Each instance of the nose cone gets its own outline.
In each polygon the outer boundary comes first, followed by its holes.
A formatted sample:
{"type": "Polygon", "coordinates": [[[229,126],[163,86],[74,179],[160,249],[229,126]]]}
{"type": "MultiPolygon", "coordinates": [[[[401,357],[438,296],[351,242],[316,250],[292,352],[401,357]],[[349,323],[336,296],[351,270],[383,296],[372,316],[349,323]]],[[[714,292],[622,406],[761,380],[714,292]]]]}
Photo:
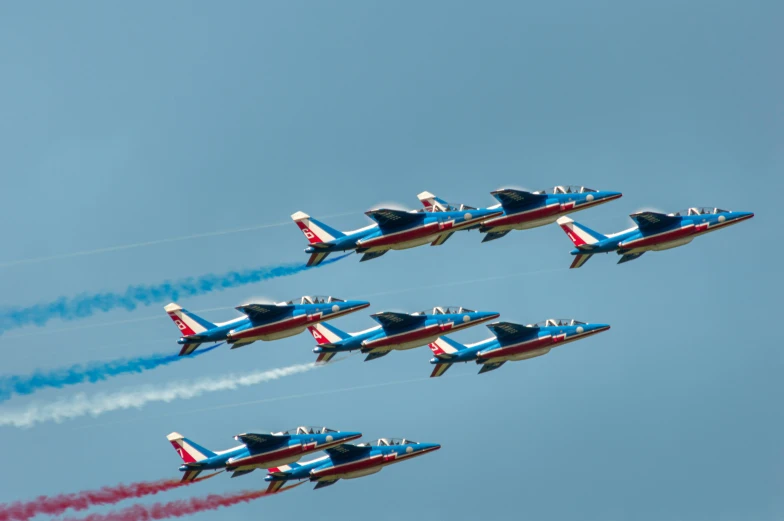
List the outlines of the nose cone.
{"type": "Polygon", "coordinates": [[[345,442],[361,438],[363,433],[359,432],[348,431],[344,432],[342,431],[333,435],[334,438],[339,440],[345,442]]]}
{"type": "Polygon", "coordinates": [[[500,317],[500,314],[496,312],[477,311],[469,314],[470,322],[476,323],[480,323],[495,319],[500,317]]]}
{"type": "Polygon", "coordinates": [[[731,218],[737,220],[742,220],[749,219],[754,217],[754,213],[752,212],[731,212],[731,218]]]}
{"type": "Polygon", "coordinates": [[[586,329],[591,333],[597,333],[609,330],[612,327],[608,324],[588,324],[586,329]]]}
{"type": "Polygon", "coordinates": [[[338,314],[346,314],[355,312],[366,308],[370,306],[370,303],[366,301],[356,300],[351,300],[343,302],[335,302],[332,306],[330,312],[338,314]]]}
{"type": "Polygon", "coordinates": [[[418,454],[422,454],[440,449],[442,445],[435,443],[421,443],[416,445],[415,450],[418,454]]]}
{"type": "Polygon", "coordinates": [[[597,199],[599,199],[606,202],[612,200],[621,198],[623,194],[620,192],[605,191],[601,191],[598,195],[597,199]]]}

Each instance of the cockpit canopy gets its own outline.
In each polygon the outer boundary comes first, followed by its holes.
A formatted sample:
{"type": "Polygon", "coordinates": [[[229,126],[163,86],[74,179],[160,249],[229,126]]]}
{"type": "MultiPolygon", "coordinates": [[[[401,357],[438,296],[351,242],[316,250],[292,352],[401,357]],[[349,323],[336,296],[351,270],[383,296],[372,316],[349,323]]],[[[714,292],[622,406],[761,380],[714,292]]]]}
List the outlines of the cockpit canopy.
{"type": "Polygon", "coordinates": [[[538,322],[534,324],[529,324],[528,327],[547,327],[568,326],[583,325],[587,323],[579,321],[572,319],[546,319],[546,320],[538,322]]]}
{"type": "Polygon", "coordinates": [[[315,295],[313,296],[302,296],[301,298],[288,301],[284,304],[292,305],[303,304],[322,304],[336,302],[345,302],[345,300],[330,296],[325,296],[315,295]]]}
{"type": "Polygon", "coordinates": [[[296,435],[319,434],[324,434],[336,432],[340,432],[326,427],[312,426],[298,426],[298,427],[284,431],[278,432],[273,434],[280,435],[296,435]]]}
{"type": "Polygon", "coordinates": [[[414,313],[412,315],[432,315],[453,314],[470,313],[475,312],[475,310],[454,306],[449,306],[445,307],[435,307],[431,310],[426,310],[414,313]]]}
{"type": "Polygon", "coordinates": [[[422,209],[417,210],[417,212],[437,213],[438,212],[453,212],[471,210],[476,210],[476,208],[465,204],[461,204],[457,205],[449,204],[444,205],[439,203],[439,206],[428,206],[422,209]]]}
{"type": "Polygon", "coordinates": [[[719,209],[721,208],[705,207],[690,207],[690,208],[671,213],[667,215],[674,216],[684,216],[707,215],[725,213],[729,213],[729,210],[719,209]]]}
{"type": "Polygon", "coordinates": [[[361,443],[357,446],[377,446],[381,447],[386,446],[392,446],[413,444],[417,444],[417,442],[409,439],[401,438],[380,438],[380,439],[370,442],[361,443]]]}
{"type": "Polygon", "coordinates": [[[572,194],[593,192],[597,192],[597,190],[582,186],[572,185],[561,185],[550,188],[533,192],[535,194],[572,194]]]}

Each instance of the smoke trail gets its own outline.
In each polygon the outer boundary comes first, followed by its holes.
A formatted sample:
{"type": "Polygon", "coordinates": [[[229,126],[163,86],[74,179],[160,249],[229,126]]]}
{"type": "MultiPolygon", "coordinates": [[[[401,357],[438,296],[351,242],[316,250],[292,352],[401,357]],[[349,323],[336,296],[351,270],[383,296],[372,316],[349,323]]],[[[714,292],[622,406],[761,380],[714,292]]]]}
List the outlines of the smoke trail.
{"type": "Polygon", "coordinates": [[[297,487],[305,482],[301,482],[280,489],[274,492],[260,491],[247,491],[231,494],[218,495],[212,494],[202,498],[194,498],[166,503],[157,503],[150,505],[134,505],[127,508],[103,514],[92,514],[82,518],[65,518],[61,521],[142,521],[157,520],[175,517],[179,517],[217,509],[251,501],[265,496],[274,495],[297,487]]]}
{"type": "Polygon", "coordinates": [[[167,491],[210,478],[219,473],[220,471],[189,482],[183,482],[176,480],[163,480],[132,483],[127,485],[107,486],[97,490],[92,490],[75,493],[62,494],[55,496],[40,496],[34,500],[24,502],[20,501],[0,506],[0,521],[25,521],[39,514],[48,515],[59,515],[70,509],[80,511],[94,506],[114,504],[124,500],[152,495],[167,491]]]}
{"type": "Polygon", "coordinates": [[[0,334],[5,331],[29,325],[42,326],[54,318],[70,321],[91,316],[98,312],[106,312],[120,308],[133,311],[139,305],[147,306],[169,300],[177,301],[182,297],[192,297],[255,283],[265,280],[294,275],[303,271],[337,262],[352,253],[347,253],[312,267],[301,264],[292,263],[241,271],[234,271],[219,275],[213,274],[154,285],[141,285],[129,286],[123,293],[111,292],[95,294],[84,294],[71,298],[62,297],[54,301],[31,306],[4,310],[0,316],[0,334]]]}
{"type": "Polygon", "coordinates": [[[132,373],[139,373],[182,360],[196,357],[208,352],[222,345],[221,343],[207,348],[198,350],[186,356],[158,354],[149,356],[126,359],[121,359],[105,362],[96,362],[85,365],[77,364],[67,368],[47,371],[38,371],[30,375],[22,376],[17,375],[0,377],[0,402],[6,401],[15,395],[28,395],[46,388],[58,388],[85,383],[95,383],[115,376],[132,373]]]}
{"type": "Polygon", "coordinates": [[[30,427],[36,424],[51,421],[59,423],[71,419],[88,415],[95,417],[113,411],[134,408],[138,409],[151,402],[169,402],[179,399],[191,399],[207,393],[230,390],[279,379],[288,376],[309,371],[329,364],[306,363],[242,375],[227,375],[223,377],[191,381],[177,382],[163,386],[146,386],[138,390],[128,390],[91,396],[81,393],[70,398],[42,404],[33,403],[21,410],[0,410],[0,426],[12,426],[20,428],[30,427]]]}

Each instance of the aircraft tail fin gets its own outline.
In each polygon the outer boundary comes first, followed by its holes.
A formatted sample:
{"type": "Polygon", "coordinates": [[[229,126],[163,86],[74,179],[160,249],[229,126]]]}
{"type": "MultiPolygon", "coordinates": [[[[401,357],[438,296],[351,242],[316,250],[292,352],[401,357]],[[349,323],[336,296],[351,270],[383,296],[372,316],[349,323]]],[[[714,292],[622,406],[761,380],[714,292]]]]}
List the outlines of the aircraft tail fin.
{"type": "Polygon", "coordinates": [[[207,449],[184,437],[180,434],[176,432],[172,432],[166,437],[170,442],[182,459],[184,463],[189,464],[200,462],[216,455],[215,453],[207,449]]]}
{"type": "Polygon", "coordinates": [[[606,236],[595,231],[567,217],[562,217],[557,220],[557,224],[561,227],[577,248],[581,248],[592,245],[607,238],[606,236]]]}
{"type": "Polygon", "coordinates": [[[185,337],[190,336],[197,335],[203,332],[216,327],[214,324],[184,309],[175,303],[170,303],[164,307],[165,310],[185,337]]]}
{"type": "Polygon", "coordinates": [[[334,344],[346,339],[351,338],[352,335],[341,330],[330,324],[324,322],[320,322],[312,326],[308,326],[309,331],[319,345],[328,344],[334,344]]]}
{"type": "Polygon", "coordinates": [[[300,211],[291,215],[291,217],[303,233],[308,240],[310,244],[315,245],[329,242],[337,238],[345,236],[343,232],[337,230],[316,219],[312,218],[306,213],[300,211]]]}
{"type": "Polygon", "coordinates": [[[418,194],[418,198],[423,205],[427,209],[432,209],[432,211],[444,211],[448,208],[449,204],[444,200],[427,191],[425,191],[418,194]]]}
{"type": "Polygon", "coordinates": [[[464,345],[457,342],[446,337],[439,337],[433,342],[427,345],[436,357],[443,360],[448,360],[457,352],[466,348],[464,345]]]}
{"type": "Polygon", "coordinates": [[[288,475],[291,471],[298,468],[302,466],[301,464],[294,462],[284,465],[268,469],[268,473],[272,476],[277,477],[284,477],[288,475]]]}

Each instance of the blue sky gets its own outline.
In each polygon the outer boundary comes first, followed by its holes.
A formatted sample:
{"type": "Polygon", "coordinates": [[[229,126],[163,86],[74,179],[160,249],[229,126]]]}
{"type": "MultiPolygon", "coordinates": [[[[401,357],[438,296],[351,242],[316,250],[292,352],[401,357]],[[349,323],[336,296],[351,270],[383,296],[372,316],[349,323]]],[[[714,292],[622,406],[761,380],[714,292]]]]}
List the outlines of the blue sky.
{"type": "MultiPolygon", "coordinates": [[[[373,310],[413,311],[441,304],[499,311],[509,321],[532,322],[553,316],[612,323],[612,331],[478,378],[475,366],[459,366],[432,382],[425,347],[364,364],[358,356],[331,367],[240,390],[23,430],[0,428],[4,456],[0,502],[176,475],[179,461],[164,436],[174,429],[213,449],[229,448],[236,433],[309,424],[443,443],[442,451],[316,493],[307,488],[222,511],[221,519],[300,517],[469,519],[527,515],[537,519],[780,519],[784,512],[780,410],[784,361],[780,350],[781,236],[776,210],[782,183],[783,151],[781,2],[494,2],[422,2],[182,3],[178,2],[5,4],[0,7],[0,60],[3,70],[0,218],[5,238],[0,263],[230,229],[285,222],[279,227],[0,268],[0,306],[15,306],[176,278],[306,259],[303,238],[287,217],[299,209],[316,216],[346,214],[326,221],[338,229],[365,226],[364,210],[385,203],[416,207],[416,193],[426,189],[457,203],[492,205],[490,191],[506,185],[532,189],[569,183],[624,192],[622,199],[576,215],[577,220],[605,233],[628,228],[632,211],[710,205],[756,212],[756,219],[672,251],[656,253],[619,267],[609,255],[595,258],[581,270],[568,271],[571,243],[555,225],[518,233],[482,246],[477,232],[460,234],[440,248],[423,247],[360,264],[355,256],[317,271],[180,302],[191,310],[235,306],[254,297],[281,300],[314,293],[369,299],[373,310]],[[301,394],[309,397],[261,402],[301,394]]],[[[158,305],[5,333],[0,339],[4,374],[176,350],[176,330],[158,305]]],[[[6,402],[0,412],[62,397],[273,368],[312,360],[313,338],[303,336],[210,355],[147,373],[6,402]]],[[[232,480],[219,478],[148,501],[260,487],[263,473],[232,480]]],[[[359,312],[334,324],[353,332],[373,325],[359,312]]],[[[490,336],[481,326],[454,337],[467,343],[490,336]]],[[[235,316],[228,309],[203,314],[216,322],[235,316]]]]}

